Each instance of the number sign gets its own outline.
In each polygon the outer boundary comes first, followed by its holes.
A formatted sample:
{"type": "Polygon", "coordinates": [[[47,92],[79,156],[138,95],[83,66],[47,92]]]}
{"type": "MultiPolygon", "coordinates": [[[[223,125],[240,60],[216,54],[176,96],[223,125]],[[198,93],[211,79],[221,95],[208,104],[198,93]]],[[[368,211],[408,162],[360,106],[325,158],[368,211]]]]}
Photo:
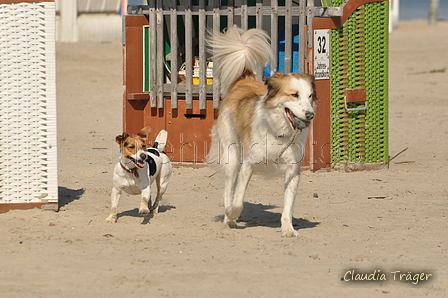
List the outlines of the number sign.
{"type": "Polygon", "coordinates": [[[329,41],[330,43],[329,34],[329,30],[314,30],[314,75],[316,80],[329,79],[330,69],[330,62],[329,58],[330,56],[330,52],[329,41]]]}

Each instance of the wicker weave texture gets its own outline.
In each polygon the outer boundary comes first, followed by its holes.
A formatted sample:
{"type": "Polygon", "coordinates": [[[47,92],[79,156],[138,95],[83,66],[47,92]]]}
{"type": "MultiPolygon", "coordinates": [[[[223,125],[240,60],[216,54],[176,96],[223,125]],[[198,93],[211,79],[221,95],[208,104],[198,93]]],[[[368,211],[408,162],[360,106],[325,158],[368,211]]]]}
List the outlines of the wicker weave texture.
{"type": "Polygon", "coordinates": [[[332,166],[336,167],[351,164],[372,164],[388,162],[388,19],[389,3],[385,1],[367,3],[356,10],[350,17],[341,29],[331,30],[331,110],[332,166]],[[348,103],[348,108],[354,108],[367,107],[362,111],[347,111],[344,101],[347,89],[358,89],[360,88],[366,89],[366,102],[348,103]]]}
{"type": "Polygon", "coordinates": [[[0,107],[2,114],[0,121],[0,204],[9,203],[33,203],[58,202],[57,171],[56,102],[55,36],[55,2],[36,2],[24,3],[0,4],[0,107]]]}

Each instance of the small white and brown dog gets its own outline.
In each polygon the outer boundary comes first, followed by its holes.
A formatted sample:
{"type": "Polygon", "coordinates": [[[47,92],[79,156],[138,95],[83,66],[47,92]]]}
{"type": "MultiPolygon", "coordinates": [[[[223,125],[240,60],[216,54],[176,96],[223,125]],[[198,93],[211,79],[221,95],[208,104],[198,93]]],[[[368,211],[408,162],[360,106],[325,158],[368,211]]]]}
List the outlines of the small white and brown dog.
{"type": "Polygon", "coordinates": [[[154,214],[158,212],[159,203],[166,190],[172,171],[172,165],[168,156],[164,153],[168,135],[165,130],[161,130],[157,136],[153,146],[147,149],[146,144],[147,135],[151,132],[151,127],[148,126],[139,131],[136,135],[130,135],[126,132],[116,137],[116,141],[120,146],[120,155],[119,160],[114,169],[113,186],[111,196],[111,210],[110,214],[106,220],[108,222],[117,222],[117,208],[123,191],[131,195],[141,195],[141,201],[139,211],[139,215],[148,215],[150,212],[154,214]],[[156,180],[157,190],[156,198],[151,204],[151,184],[156,180]]]}
{"type": "Polygon", "coordinates": [[[282,236],[290,237],[299,235],[292,225],[292,211],[299,183],[301,167],[309,125],[314,117],[316,103],[314,77],[306,74],[284,74],[278,72],[263,82],[256,80],[256,74],[268,61],[272,54],[267,33],[258,29],[251,29],[246,32],[234,26],[224,33],[213,34],[208,44],[211,48],[214,60],[220,69],[222,99],[218,118],[212,129],[212,143],[209,159],[209,163],[216,163],[223,169],[225,183],[223,196],[225,209],[224,223],[233,228],[237,227],[236,221],[242,212],[245,192],[253,172],[257,170],[269,175],[283,173],[285,177],[284,190],[284,207],[281,217],[282,236]]]}

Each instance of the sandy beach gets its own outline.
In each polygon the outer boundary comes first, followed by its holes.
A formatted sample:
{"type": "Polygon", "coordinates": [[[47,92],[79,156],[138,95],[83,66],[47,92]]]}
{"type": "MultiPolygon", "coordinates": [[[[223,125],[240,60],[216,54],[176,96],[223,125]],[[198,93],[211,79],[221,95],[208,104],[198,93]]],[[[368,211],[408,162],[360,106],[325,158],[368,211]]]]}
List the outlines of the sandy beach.
{"type": "Polygon", "coordinates": [[[389,169],[349,173],[335,172],[319,173],[303,172],[294,212],[294,224],[300,235],[296,238],[282,238],[279,219],[283,206],[283,178],[268,180],[254,175],[248,190],[239,229],[223,228],[222,177],[211,168],[176,167],[158,213],[155,217],[138,215],[139,196],[124,196],[120,203],[117,224],[108,224],[105,220],[109,212],[113,168],[120,151],[113,138],[122,132],[122,111],[121,40],[110,43],[57,43],[57,62],[59,212],[32,210],[16,210],[0,214],[0,297],[298,297],[448,297],[448,70],[448,21],[430,27],[424,20],[402,22],[390,36],[390,86],[389,93],[390,135],[389,154],[393,156],[408,147],[391,162],[389,169]],[[377,280],[354,282],[356,275],[363,273],[377,280]]]}

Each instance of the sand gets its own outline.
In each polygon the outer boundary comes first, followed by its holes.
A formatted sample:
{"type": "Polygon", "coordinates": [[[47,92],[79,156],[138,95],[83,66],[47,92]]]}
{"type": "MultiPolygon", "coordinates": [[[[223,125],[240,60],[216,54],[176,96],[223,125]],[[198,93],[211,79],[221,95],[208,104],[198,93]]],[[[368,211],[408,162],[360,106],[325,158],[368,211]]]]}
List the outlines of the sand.
{"type": "Polygon", "coordinates": [[[0,214],[0,297],[424,297],[446,297],[448,285],[448,183],[448,71],[434,72],[448,67],[448,23],[442,22],[430,28],[425,21],[401,22],[390,38],[390,156],[409,148],[392,161],[389,169],[351,173],[303,173],[294,213],[294,224],[301,234],[296,238],[282,238],[279,221],[282,208],[282,178],[270,180],[255,176],[249,187],[239,229],[223,228],[221,221],[223,212],[221,175],[208,168],[175,168],[168,190],[161,204],[161,212],[154,217],[138,216],[139,196],[125,196],[120,203],[118,223],[109,225],[105,220],[109,213],[112,171],[118,155],[118,146],[113,141],[114,136],[121,133],[121,41],[103,44],[85,43],[57,44],[58,130],[60,211],[18,210],[0,214]],[[357,282],[351,281],[358,273],[373,274],[370,278],[387,280],[357,282]],[[411,277],[416,284],[399,280],[411,277]]]}

